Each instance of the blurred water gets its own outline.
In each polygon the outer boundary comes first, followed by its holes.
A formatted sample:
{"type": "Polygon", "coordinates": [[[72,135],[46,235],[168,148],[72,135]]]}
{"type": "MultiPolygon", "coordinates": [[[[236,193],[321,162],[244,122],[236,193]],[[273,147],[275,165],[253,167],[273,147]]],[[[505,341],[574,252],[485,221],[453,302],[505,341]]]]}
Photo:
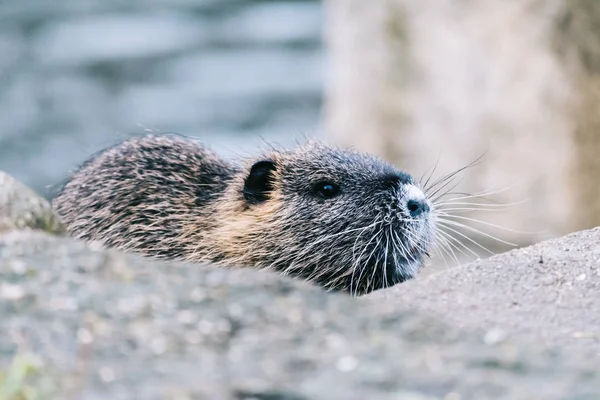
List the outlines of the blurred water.
{"type": "Polygon", "coordinates": [[[318,134],[322,93],[321,3],[314,0],[279,1],[219,0],[9,0],[0,3],[0,168],[48,196],[66,175],[89,155],[110,144],[146,130],[181,133],[199,138],[224,156],[254,154],[263,140],[284,145],[304,136],[318,134]]]}

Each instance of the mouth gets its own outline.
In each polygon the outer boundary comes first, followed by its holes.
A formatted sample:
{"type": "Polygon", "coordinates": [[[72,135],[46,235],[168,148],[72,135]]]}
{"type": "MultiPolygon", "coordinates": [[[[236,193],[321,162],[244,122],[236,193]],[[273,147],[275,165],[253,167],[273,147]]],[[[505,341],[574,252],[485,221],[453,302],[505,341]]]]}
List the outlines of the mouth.
{"type": "Polygon", "coordinates": [[[422,247],[416,246],[412,246],[411,248],[410,246],[406,259],[409,260],[418,260],[424,257],[424,256],[428,253],[421,248],[422,247]]]}
{"type": "Polygon", "coordinates": [[[425,257],[429,257],[428,252],[417,246],[415,246],[410,248],[405,252],[395,258],[390,259],[386,261],[386,267],[385,274],[387,275],[387,279],[396,283],[400,283],[415,277],[425,262],[425,257]]]}
{"type": "Polygon", "coordinates": [[[342,258],[335,260],[333,264],[326,268],[321,265],[316,265],[311,270],[310,276],[316,278],[313,282],[320,284],[329,290],[345,292],[353,296],[361,296],[382,289],[388,288],[409,280],[415,278],[424,265],[426,259],[429,255],[429,247],[433,244],[428,234],[429,230],[404,224],[378,230],[380,236],[374,236],[370,239],[370,244],[361,248],[350,258],[342,258]]]}
{"type": "MultiPolygon", "coordinates": [[[[419,271],[425,263],[425,257],[429,255],[421,248],[416,246],[410,248],[401,255],[397,251],[394,257],[388,248],[386,259],[386,249],[379,251],[379,257],[374,256],[367,260],[362,265],[357,268],[344,268],[344,272],[321,274],[312,282],[322,285],[330,291],[339,292],[345,292],[353,296],[360,296],[365,295],[374,291],[391,287],[409,280],[415,278],[419,271]]],[[[339,271],[342,269],[334,267],[331,269],[339,271]]]]}

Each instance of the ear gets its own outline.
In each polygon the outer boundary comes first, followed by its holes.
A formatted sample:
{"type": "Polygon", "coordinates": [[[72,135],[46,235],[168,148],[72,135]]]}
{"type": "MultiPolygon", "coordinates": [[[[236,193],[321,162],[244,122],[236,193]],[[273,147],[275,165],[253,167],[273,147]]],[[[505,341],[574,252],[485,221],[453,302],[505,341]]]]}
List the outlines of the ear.
{"type": "Polygon", "coordinates": [[[267,200],[269,194],[273,188],[273,179],[272,172],[276,170],[275,164],[269,160],[263,160],[255,163],[251,168],[249,174],[246,179],[243,192],[246,200],[252,204],[257,204],[267,200]]]}

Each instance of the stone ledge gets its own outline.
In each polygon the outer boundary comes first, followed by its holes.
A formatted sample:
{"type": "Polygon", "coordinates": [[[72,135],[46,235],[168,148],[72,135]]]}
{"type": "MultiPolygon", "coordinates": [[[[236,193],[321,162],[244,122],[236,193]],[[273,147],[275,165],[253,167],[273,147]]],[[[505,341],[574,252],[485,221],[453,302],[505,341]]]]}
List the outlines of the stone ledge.
{"type": "Polygon", "coordinates": [[[45,390],[80,394],[83,399],[179,398],[186,399],[272,398],[279,399],[441,399],[458,392],[462,399],[507,398],[582,399],[600,395],[599,363],[580,353],[563,353],[532,344],[528,346],[452,327],[422,313],[408,310],[410,304],[382,302],[379,307],[365,307],[361,299],[326,293],[312,286],[259,271],[217,269],[198,265],[153,262],[136,256],[91,248],[79,242],[34,231],[18,231],[0,235],[0,315],[0,364],[5,365],[21,348],[35,355],[46,371],[45,390]]]}
{"type": "Polygon", "coordinates": [[[18,368],[38,370],[22,382],[44,398],[119,399],[302,399],[349,400],[358,399],[469,399],[506,398],[577,399],[600,398],[600,357],[589,357],[597,348],[598,340],[565,340],[575,329],[585,333],[598,326],[598,230],[583,232],[435,275],[359,298],[327,293],[311,285],[259,271],[223,269],[199,265],[157,262],[137,256],[89,246],[76,240],[43,232],[61,233],[63,229],[48,206],[31,191],[5,175],[0,175],[0,218],[10,222],[0,233],[0,372],[16,359],[18,368]],[[511,302],[528,306],[528,312],[517,318],[511,302]],[[557,287],[570,289],[555,299],[557,287]]]}
{"type": "Polygon", "coordinates": [[[385,291],[376,292],[364,300],[378,307],[381,303],[400,304],[436,315],[454,326],[483,330],[500,330],[506,336],[550,346],[557,346],[570,352],[578,351],[600,359],[600,228],[578,232],[562,237],[426,276],[385,291]]]}

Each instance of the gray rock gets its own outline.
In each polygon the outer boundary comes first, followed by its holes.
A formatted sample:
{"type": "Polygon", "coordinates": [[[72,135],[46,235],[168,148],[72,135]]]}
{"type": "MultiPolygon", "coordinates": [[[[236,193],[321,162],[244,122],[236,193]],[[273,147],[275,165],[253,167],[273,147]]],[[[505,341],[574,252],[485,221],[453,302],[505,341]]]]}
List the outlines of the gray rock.
{"type": "Polygon", "coordinates": [[[50,233],[61,234],[66,232],[58,217],[53,211],[49,203],[30,189],[0,170],[0,232],[15,229],[24,229],[26,228],[42,230],[50,233]]]}
{"type": "MultiPolygon", "coordinates": [[[[0,365],[6,365],[18,351],[29,355],[41,373],[31,378],[31,385],[51,398],[106,399],[347,399],[600,399],[600,370],[597,360],[578,350],[567,353],[532,343],[526,346],[497,335],[484,335],[443,324],[439,319],[410,310],[411,301],[384,301],[375,304],[372,298],[355,299],[344,295],[326,293],[309,285],[259,271],[218,269],[199,265],[155,262],[132,255],[91,248],[79,242],[34,231],[16,231],[0,236],[0,365]]],[[[467,292],[491,302],[493,297],[467,292]]],[[[482,263],[478,271],[488,268],[482,263]]]]}
{"type": "Polygon", "coordinates": [[[558,346],[569,352],[580,352],[600,360],[600,228],[570,234],[565,237],[544,242],[455,268],[426,276],[388,290],[374,293],[363,300],[378,307],[383,303],[410,305],[414,309],[432,313],[452,325],[472,329],[550,346],[558,346]]]}

